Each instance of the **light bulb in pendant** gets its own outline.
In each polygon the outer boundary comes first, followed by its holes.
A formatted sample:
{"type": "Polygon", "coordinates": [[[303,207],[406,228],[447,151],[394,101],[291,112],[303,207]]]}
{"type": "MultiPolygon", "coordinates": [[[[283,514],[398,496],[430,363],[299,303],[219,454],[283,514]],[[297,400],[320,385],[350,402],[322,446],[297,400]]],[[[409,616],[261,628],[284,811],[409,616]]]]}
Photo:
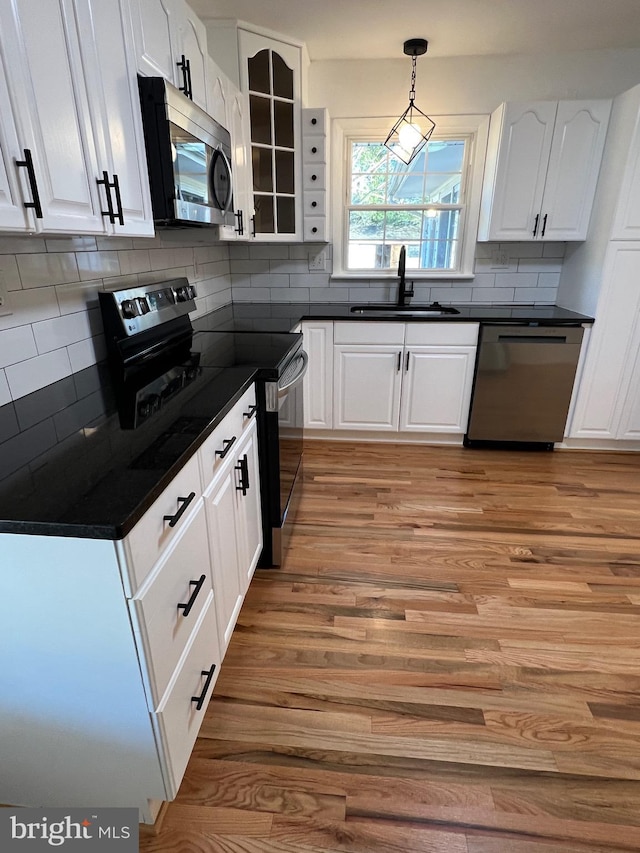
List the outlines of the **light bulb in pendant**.
{"type": "Polygon", "coordinates": [[[402,148],[410,152],[422,141],[422,133],[420,128],[416,123],[403,122],[398,132],[398,139],[402,148]]]}

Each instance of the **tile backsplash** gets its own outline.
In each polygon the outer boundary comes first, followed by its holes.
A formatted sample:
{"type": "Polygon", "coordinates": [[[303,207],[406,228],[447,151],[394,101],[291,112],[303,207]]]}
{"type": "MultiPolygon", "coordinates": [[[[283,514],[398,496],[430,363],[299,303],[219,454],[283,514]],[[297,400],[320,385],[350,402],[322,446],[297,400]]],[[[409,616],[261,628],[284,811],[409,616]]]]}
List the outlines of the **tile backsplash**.
{"type": "MultiPolygon", "coordinates": [[[[97,294],[101,290],[112,290],[184,275],[198,286],[198,315],[233,302],[373,302],[394,300],[396,293],[395,281],[331,279],[332,253],[331,244],[224,244],[206,229],[164,229],[153,238],[40,237],[0,236],[0,288],[7,291],[6,305],[0,308],[0,405],[22,397],[104,358],[105,350],[97,294]],[[323,249],[327,256],[326,271],[309,271],[309,258],[323,249]]],[[[477,244],[473,280],[415,283],[415,302],[554,303],[566,245],[560,243],[507,243],[498,245],[508,256],[508,265],[496,269],[491,260],[497,244],[477,244]]]]}
{"type": "MultiPolygon", "coordinates": [[[[386,282],[365,279],[331,279],[332,246],[324,244],[238,244],[230,246],[230,263],[233,301],[240,302],[282,301],[287,302],[377,302],[395,300],[397,288],[395,281],[386,282]],[[321,272],[309,272],[309,257],[322,250],[327,254],[326,270],[321,272]]],[[[473,279],[415,283],[415,302],[429,302],[435,300],[445,303],[492,303],[551,304],[555,301],[565,250],[565,243],[477,243],[476,248],[473,279]],[[492,263],[492,256],[497,247],[508,256],[508,264],[499,268],[492,263]]],[[[406,279],[412,280],[409,271],[406,279]]]]}
{"type": "Polygon", "coordinates": [[[199,315],[231,302],[231,286],[228,245],[214,239],[212,232],[202,229],[161,230],[154,238],[105,238],[83,237],[53,238],[0,236],[0,282],[7,293],[6,305],[0,308],[0,405],[19,398],[103,359],[105,350],[97,293],[182,276],[197,284],[199,315]]]}

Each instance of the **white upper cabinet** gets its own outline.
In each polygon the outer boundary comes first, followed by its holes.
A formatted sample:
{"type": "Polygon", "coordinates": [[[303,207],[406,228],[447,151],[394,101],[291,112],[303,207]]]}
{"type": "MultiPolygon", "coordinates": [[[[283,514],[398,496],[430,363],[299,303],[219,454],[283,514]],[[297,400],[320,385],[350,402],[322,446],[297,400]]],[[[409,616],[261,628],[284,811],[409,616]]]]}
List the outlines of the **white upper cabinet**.
{"type": "Polygon", "coordinates": [[[504,103],[492,114],[483,189],[479,234],[479,240],[521,241],[534,240],[582,240],[586,237],[605,140],[611,106],[610,100],[515,103],[504,103]]]}
{"type": "Polygon", "coordinates": [[[120,2],[56,0],[42,5],[36,17],[28,0],[0,0],[0,16],[4,24],[0,35],[0,49],[7,74],[6,85],[0,84],[3,166],[0,170],[0,227],[5,229],[51,233],[152,235],[153,231],[146,182],[140,178],[146,171],[137,104],[134,69],[126,63],[131,52],[120,2]]]}
{"type": "Polygon", "coordinates": [[[101,207],[108,209],[110,201],[114,214],[113,233],[120,235],[150,236],[154,235],[153,218],[149,189],[144,141],[139,105],[139,97],[129,29],[127,25],[126,0],[72,0],[79,31],[82,71],[90,93],[89,104],[91,128],[97,147],[101,207]]]}
{"type": "Polygon", "coordinates": [[[640,110],[637,115],[633,132],[629,147],[629,154],[620,188],[620,193],[611,235],[611,239],[630,240],[640,240],[640,110]]]}
{"type": "Polygon", "coordinates": [[[145,76],[161,76],[182,91],[203,109],[207,110],[207,70],[208,60],[206,28],[184,0],[129,0],[135,40],[138,71],[145,76]]]}

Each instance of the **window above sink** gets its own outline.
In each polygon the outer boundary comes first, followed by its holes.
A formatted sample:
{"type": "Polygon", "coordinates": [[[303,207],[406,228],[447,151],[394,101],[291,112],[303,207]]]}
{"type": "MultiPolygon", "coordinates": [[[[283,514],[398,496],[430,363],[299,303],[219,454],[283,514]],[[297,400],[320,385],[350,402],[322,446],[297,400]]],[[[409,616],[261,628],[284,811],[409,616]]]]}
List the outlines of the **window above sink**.
{"type": "Polygon", "coordinates": [[[383,146],[388,119],[339,119],[334,121],[334,144],[343,148],[346,157],[334,160],[334,278],[390,279],[395,277],[401,244],[407,245],[407,275],[412,279],[451,279],[472,277],[484,157],[488,126],[488,116],[435,116],[436,130],[424,150],[408,167],[383,146]]]}

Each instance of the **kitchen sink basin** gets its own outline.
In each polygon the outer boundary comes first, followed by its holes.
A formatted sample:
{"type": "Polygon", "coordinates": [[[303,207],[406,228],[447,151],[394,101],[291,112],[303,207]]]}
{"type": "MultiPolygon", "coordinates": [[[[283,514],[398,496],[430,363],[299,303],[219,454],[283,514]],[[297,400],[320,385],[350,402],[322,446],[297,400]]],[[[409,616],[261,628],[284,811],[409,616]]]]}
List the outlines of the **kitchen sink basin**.
{"type": "Polygon", "coordinates": [[[422,305],[416,304],[399,306],[391,304],[376,304],[352,305],[349,312],[361,315],[403,317],[426,317],[448,315],[455,315],[460,313],[457,309],[451,306],[444,306],[435,302],[429,305],[422,305]]]}

